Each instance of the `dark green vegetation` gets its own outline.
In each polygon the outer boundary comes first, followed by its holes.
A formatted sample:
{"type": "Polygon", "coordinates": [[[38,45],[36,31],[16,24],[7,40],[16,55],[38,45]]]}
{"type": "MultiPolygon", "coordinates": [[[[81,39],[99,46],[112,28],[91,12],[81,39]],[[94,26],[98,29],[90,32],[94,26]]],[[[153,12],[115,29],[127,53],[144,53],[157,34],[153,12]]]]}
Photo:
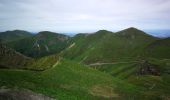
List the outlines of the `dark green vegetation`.
{"type": "Polygon", "coordinates": [[[8,47],[1,43],[0,44],[0,68],[21,68],[27,64],[31,59],[31,58],[25,56],[18,52],[17,52],[14,50],[8,47]]]}
{"type": "MultiPolygon", "coordinates": [[[[49,50],[56,49],[50,53],[46,53],[48,50],[44,53],[39,52],[38,55],[32,55],[32,57],[39,57],[37,58],[31,58],[26,64],[22,66],[22,69],[0,69],[0,86],[2,87],[14,89],[15,88],[21,89],[25,88],[31,90],[35,92],[41,93],[56,99],[63,100],[170,100],[170,43],[169,38],[162,39],[151,36],[135,28],[129,28],[115,33],[105,30],[101,30],[95,33],[91,34],[78,34],[74,37],[70,38],[64,35],[47,32],[41,32],[38,34],[31,37],[13,41],[14,42],[8,42],[7,44],[18,51],[22,49],[22,53],[29,52],[33,54],[37,53],[36,49],[30,49],[32,42],[30,41],[34,41],[35,47],[43,48],[44,44],[48,46],[49,50]],[[62,49],[58,49],[61,45],[62,49]],[[52,46],[50,44],[52,40],[52,46]],[[26,47],[22,48],[22,45],[26,47]],[[61,36],[60,38],[57,36],[61,36]]],[[[11,61],[15,58],[12,58],[8,60],[11,61]]],[[[3,55],[2,58],[6,58],[3,55]]],[[[11,57],[9,56],[6,57],[9,58],[11,57]]]]}
{"type": "Polygon", "coordinates": [[[26,38],[10,42],[6,43],[8,46],[25,55],[31,57],[40,57],[45,56],[51,54],[58,53],[64,49],[68,44],[67,41],[69,38],[68,36],[56,33],[45,31],[41,32],[39,32],[39,33],[31,37],[26,38]]]}
{"type": "Polygon", "coordinates": [[[154,42],[146,47],[146,55],[148,55],[148,56],[160,59],[160,58],[169,59],[170,59],[170,38],[164,38],[166,39],[161,39],[154,42]]]}

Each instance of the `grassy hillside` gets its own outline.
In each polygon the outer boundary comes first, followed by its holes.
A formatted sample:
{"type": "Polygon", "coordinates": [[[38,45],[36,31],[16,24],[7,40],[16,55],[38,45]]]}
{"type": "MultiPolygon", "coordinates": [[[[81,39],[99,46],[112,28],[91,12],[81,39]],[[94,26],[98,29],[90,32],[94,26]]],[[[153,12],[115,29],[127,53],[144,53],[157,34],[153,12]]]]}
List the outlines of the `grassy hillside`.
{"type": "Polygon", "coordinates": [[[67,58],[72,59],[89,64],[89,63],[102,62],[113,62],[123,60],[135,59],[140,57],[145,47],[154,41],[158,39],[156,38],[151,36],[137,29],[133,28],[129,28],[119,32],[115,33],[103,30],[97,32],[92,34],[76,35],[78,36],[73,37],[72,42],[72,43],[62,54],[63,56],[67,58]]]}
{"type": "Polygon", "coordinates": [[[56,55],[52,55],[39,58],[35,58],[35,59],[28,57],[18,52],[17,52],[13,49],[12,49],[1,43],[0,44],[0,68],[4,68],[17,69],[25,69],[39,71],[45,70],[51,68],[59,59],[60,58],[56,55]]]}
{"type": "Polygon", "coordinates": [[[114,77],[121,79],[129,83],[130,84],[132,84],[142,88],[146,97],[154,96],[152,97],[154,98],[149,98],[149,100],[168,100],[169,98],[170,93],[169,91],[170,87],[169,85],[170,81],[169,76],[170,78],[170,58],[169,60],[167,59],[157,59],[149,58],[147,60],[149,64],[140,63],[143,61],[137,61],[119,62],[107,64],[105,63],[106,64],[91,65],[91,67],[99,70],[105,73],[107,73],[113,76],[114,77]],[[140,72],[143,71],[143,73],[140,72]]]}
{"type": "Polygon", "coordinates": [[[58,59],[59,61],[60,59],[61,58],[56,55],[49,55],[51,56],[47,56],[35,59],[30,60],[27,64],[25,64],[27,65],[22,68],[25,69],[37,71],[41,71],[46,70],[55,66],[52,66],[58,63],[58,59]]]}
{"type": "Polygon", "coordinates": [[[72,60],[73,60],[84,63],[91,66],[93,68],[109,74],[113,76],[114,77],[121,79],[131,84],[137,85],[143,89],[144,89],[145,93],[145,97],[149,97],[149,99],[164,99],[162,100],[169,98],[170,93],[167,91],[170,89],[169,84],[169,71],[170,69],[168,57],[169,57],[168,52],[169,54],[169,44],[168,39],[164,39],[162,40],[158,38],[149,35],[144,32],[139,30],[135,28],[129,28],[124,30],[114,33],[103,30],[97,32],[93,34],[79,34],[75,36],[72,40],[72,44],[64,51],[62,53],[63,56],[72,60]],[[158,45],[157,45],[153,48],[152,44],[160,44],[158,45]],[[149,51],[149,49],[153,50],[148,53],[149,54],[144,53],[149,51]],[[157,59],[153,59],[154,57],[158,58],[157,59]],[[161,61],[165,59],[167,61],[161,61]],[[157,56],[152,56],[154,55],[152,54],[157,55],[157,56]],[[156,96],[159,95],[161,96],[156,96]]]}
{"type": "Polygon", "coordinates": [[[16,30],[12,31],[0,32],[0,39],[2,43],[3,41],[3,43],[12,41],[25,38],[29,37],[33,36],[31,35],[34,35],[29,32],[21,30],[16,30]]]}
{"type": "Polygon", "coordinates": [[[13,41],[7,44],[9,46],[19,52],[27,56],[32,57],[40,57],[56,53],[58,53],[66,47],[67,47],[68,44],[67,41],[69,38],[68,36],[56,33],[46,31],[42,31],[44,32],[41,32],[31,37],[22,39],[21,40],[13,41]]]}
{"type": "Polygon", "coordinates": [[[126,100],[134,98],[143,99],[141,98],[143,94],[142,91],[140,94],[140,88],[120,80],[109,75],[88,67],[78,64],[75,62],[70,61],[66,60],[61,60],[59,63],[52,68],[45,71],[39,72],[30,71],[18,70],[11,70],[1,69],[0,72],[0,86],[4,86],[7,88],[26,88],[32,90],[36,92],[42,93],[51,97],[61,100],[73,100],[77,99],[80,100],[96,100],[119,99],[117,100],[124,99],[126,96],[126,100]]]}
{"type": "Polygon", "coordinates": [[[154,42],[146,47],[145,52],[145,56],[147,56],[160,59],[160,58],[165,59],[170,59],[170,38],[164,38],[166,39],[161,39],[154,42]]]}

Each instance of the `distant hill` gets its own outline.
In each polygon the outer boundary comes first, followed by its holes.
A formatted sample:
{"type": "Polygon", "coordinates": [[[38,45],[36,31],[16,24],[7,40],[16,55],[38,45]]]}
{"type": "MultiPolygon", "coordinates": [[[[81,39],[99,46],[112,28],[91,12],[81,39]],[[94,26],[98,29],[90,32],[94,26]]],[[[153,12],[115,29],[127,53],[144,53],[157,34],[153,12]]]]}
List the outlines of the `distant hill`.
{"type": "Polygon", "coordinates": [[[26,64],[32,59],[30,58],[25,56],[18,52],[17,52],[14,50],[6,46],[1,43],[0,44],[0,68],[21,68],[25,66],[26,66],[26,64]]]}
{"type": "Polygon", "coordinates": [[[158,39],[158,38],[152,36],[147,34],[146,33],[135,28],[130,28],[114,33],[109,31],[103,30],[101,30],[95,33],[91,34],[79,34],[73,37],[71,41],[73,43],[64,51],[63,51],[62,55],[67,58],[72,59],[86,63],[103,62],[113,62],[119,60],[127,60],[132,58],[133,59],[141,56],[142,53],[145,47],[154,41],[158,39]]]}
{"type": "Polygon", "coordinates": [[[44,31],[43,32],[39,32],[39,33],[33,36],[26,38],[14,41],[11,42],[7,44],[9,46],[19,52],[30,57],[40,57],[55,53],[58,53],[64,49],[68,45],[67,41],[69,38],[69,37],[65,35],[52,32],[44,31]]]}
{"type": "Polygon", "coordinates": [[[30,36],[34,35],[29,32],[21,30],[16,30],[12,31],[0,32],[0,38],[1,42],[8,42],[16,40],[21,39],[28,37],[32,37],[30,36]]]}

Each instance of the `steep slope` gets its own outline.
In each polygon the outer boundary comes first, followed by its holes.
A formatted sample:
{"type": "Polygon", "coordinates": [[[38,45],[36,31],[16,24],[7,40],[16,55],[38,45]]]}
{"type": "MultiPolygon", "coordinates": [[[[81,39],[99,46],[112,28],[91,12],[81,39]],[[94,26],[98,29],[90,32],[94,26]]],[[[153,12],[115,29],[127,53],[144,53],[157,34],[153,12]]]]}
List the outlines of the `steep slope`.
{"type": "Polygon", "coordinates": [[[64,49],[68,45],[67,41],[69,38],[68,36],[56,33],[45,31],[41,32],[40,32],[34,36],[11,42],[6,45],[11,46],[9,47],[13,48],[17,51],[30,57],[40,57],[48,55],[55,53],[58,53],[64,49]]]}
{"type": "Polygon", "coordinates": [[[96,47],[98,43],[102,41],[107,35],[112,34],[113,33],[105,30],[101,30],[95,33],[87,34],[78,34],[69,41],[71,44],[66,50],[62,52],[62,55],[65,55],[63,56],[70,59],[74,59],[80,61],[84,59],[85,59],[86,56],[90,55],[90,52],[96,47]]]}
{"type": "Polygon", "coordinates": [[[1,42],[5,43],[6,42],[15,41],[13,40],[23,39],[24,38],[33,36],[34,35],[29,32],[21,30],[16,30],[12,31],[0,32],[0,38],[1,42]]]}
{"type": "Polygon", "coordinates": [[[14,50],[10,48],[9,48],[6,46],[0,43],[0,68],[21,68],[25,66],[26,66],[26,64],[32,59],[30,58],[29,58],[25,56],[18,52],[17,52],[14,50]]]}
{"type": "Polygon", "coordinates": [[[72,45],[63,52],[62,55],[67,58],[72,59],[83,62],[88,64],[98,62],[105,62],[124,61],[131,59],[135,59],[138,57],[140,57],[145,47],[154,41],[158,39],[158,38],[153,37],[137,29],[133,28],[129,28],[122,31],[115,33],[114,33],[107,31],[102,30],[95,33],[94,34],[78,35],[74,37],[73,36],[73,40],[72,45]]]}
{"type": "Polygon", "coordinates": [[[146,47],[145,52],[145,56],[156,58],[161,59],[161,58],[164,59],[170,59],[170,38],[164,38],[166,39],[161,39],[154,42],[146,47]]]}
{"type": "Polygon", "coordinates": [[[53,65],[57,64],[60,58],[58,57],[60,56],[54,55],[56,54],[52,55],[43,57],[34,59],[21,54],[21,53],[15,51],[15,50],[8,47],[1,43],[0,44],[0,68],[4,68],[19,69],[26,69],[30,70],[39,71],[45,70],[53,67],[53,65]]]}
{"type": "Polygon", "coordinates": [[[54,67],[55,63],[56,65],[60,59],[60,57],[59,56],[54,54],[54,55],[47,56],[35,59],[33,59],[27,63],[27,65],[23,68],[25,69],[37,71],[43,71],[48,69],[54,67]]]}

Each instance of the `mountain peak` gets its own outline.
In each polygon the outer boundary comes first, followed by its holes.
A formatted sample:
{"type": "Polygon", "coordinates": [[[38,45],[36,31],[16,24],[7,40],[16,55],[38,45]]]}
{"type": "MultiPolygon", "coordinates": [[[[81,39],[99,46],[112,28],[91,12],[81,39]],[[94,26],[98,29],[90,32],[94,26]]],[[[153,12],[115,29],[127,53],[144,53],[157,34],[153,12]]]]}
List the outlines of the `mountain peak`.
{"type": "Polygon", "coordinates": [[[108,33],[109,32],[110,34],[110,31],[106,30],[100,30],[95,33],[108,33]]]}
{"type": "Polygon", "coordinates": [[[38,35],[43,35],[54,34],[58,34],[53,32],[47,31],[42,31],[37,34],[38,35]]]}
{"type": "Polygon", "coordinates": [[[117,34],[122,35],[127,37],[131,36],[130,37],[134,36],[132,37],[137,36],[143,36],[147,37],[145,36],[150,37],[154,37],[148,34],[143,31],[133,27],[131,27],[126,29],[125,29],[121,31],[117,32],[117,34]]]}
{"type": "Polygon", "coordinates": [[[134,27],[130,27],[121,31],[130,31],[139,32],[139,31],[144,33],[144,32],[134,27]]]}
{"type": "Polygon", "coordinates": [[[140,30],[134,27],[130,27],[126,29],[135,30],[140,30]]]}

